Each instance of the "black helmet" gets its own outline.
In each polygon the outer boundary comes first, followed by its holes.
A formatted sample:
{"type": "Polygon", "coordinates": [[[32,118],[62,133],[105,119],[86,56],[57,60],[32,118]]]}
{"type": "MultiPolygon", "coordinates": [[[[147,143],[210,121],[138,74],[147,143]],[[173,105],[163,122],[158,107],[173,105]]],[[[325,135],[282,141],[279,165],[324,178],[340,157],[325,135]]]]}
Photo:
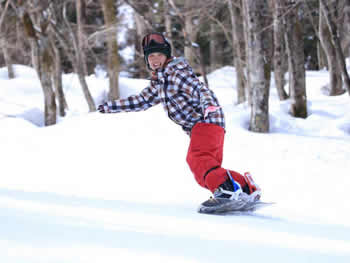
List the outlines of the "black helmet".
{"type": "Polygon", "coordinates": [[[143,38],[142,43],[142,44],[144,55],[144,59],[146,64],[149,69],[150,67],[148,61],[148,57],[150,53],[158,52],[163,54],[168,58],[172,57],[171,56],[171,46],[164,36],[160,33],[155,32],[153,33],[148,34],[143,38]]]}

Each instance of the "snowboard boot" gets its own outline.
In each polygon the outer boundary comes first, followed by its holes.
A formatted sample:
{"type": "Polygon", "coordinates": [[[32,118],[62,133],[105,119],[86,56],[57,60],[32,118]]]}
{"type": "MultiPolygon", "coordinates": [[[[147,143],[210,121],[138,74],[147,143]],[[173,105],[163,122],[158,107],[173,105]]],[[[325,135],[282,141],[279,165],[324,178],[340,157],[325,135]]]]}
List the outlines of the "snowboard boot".
{"type": "Polygon", "coordinates": [[[246,183],[243,187],[237,182],[233,179],[229,171],[227,170],[228,179],[215,190],[214,195],[214,199],[222,198],[220,199],[238,200],[242,200],[251,202],[260,200],[261,195],[261,190],[259,186],[255,183],[250,173],[246,172],[243,176],[246,183]]]}
{"type": "Polygon", "coordinates": [[[214,191],[214,198],[228,199],[233,200],[238,200],[241,195],[243,192],[243,190],[240,184],[234,180],[228,170],[227,172],[229,178],[214,191]]]}
{"type": "Polygon", "coordinates": [[[250,173],[246,173],[243,175],[245,183],[243,187],[236,181],[232,177],[229,171],[227,170],[228,179],[217,188],[213,194],[215,196],[206,201],[201,204],[198,210],[199,213],[216,214],[221,214],[229,212],[236,212],[253,211],[257,209],[263,202],[259,202],[261,195],[261,190],[257,184],[254,181],[250,173]]]}
{"type": "Polygon", "coordinates": [[[198,211],[201,213],[218,213],[226,211],[231,205],[234,200],[235,204],[235,208],[238,209],[244,206],[247,203],[242,199],[243,195],[248,195],[243,192],[241,185],[238,182],[234,181],[228,170],[227,172],[229,178],[217,188],[214,192],[212,197],[206,201],[201,204],[198,211]]]}
{"type": "Polygon", "coordinates": [[[214,192],[212,197],[203,203],[201,205],[200,209],[208,211],[212,208],[218,210],[222,209],[226,209],[227,204],[232,203],[232,201],[235,201],[236,209],[239,209],[239,205],[243,207],[246,203],[251,202],[259,201],[261,196],[261,191],[257,184],[254,181],[250,173],[245,173],[243,177],[246,183],[243,187],[237,182],[233,179],[229,171],[227,170],[228,179],[217,188],[214,192]]]}

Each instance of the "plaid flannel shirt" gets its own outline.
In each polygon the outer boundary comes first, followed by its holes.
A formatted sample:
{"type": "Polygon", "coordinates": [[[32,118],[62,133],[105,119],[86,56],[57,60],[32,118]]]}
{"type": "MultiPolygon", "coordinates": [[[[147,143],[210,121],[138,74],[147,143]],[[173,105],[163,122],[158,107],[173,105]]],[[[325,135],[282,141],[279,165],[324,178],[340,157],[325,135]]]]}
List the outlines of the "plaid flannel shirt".
{"type": "Polygon", "coordinates": [[[192,127],[199,122],[215,124],[225,128],[224,114],[221,108],[214,112],[210,112],[204,120],[204,110],[210,106],[220,106],[214,93],[198,79],[185,59],[181,58],[175,58],[162,69],[156,71],[151,81],[149,86],[142,90],[140,94],[131,96],[127,98],[107,102],[103,104],[104,111],[109,113],[128,112],[147,110],[149,108],[160,103],[162,104],[170,119],[181,126],[186,133],[190,134],[192,127]]]}

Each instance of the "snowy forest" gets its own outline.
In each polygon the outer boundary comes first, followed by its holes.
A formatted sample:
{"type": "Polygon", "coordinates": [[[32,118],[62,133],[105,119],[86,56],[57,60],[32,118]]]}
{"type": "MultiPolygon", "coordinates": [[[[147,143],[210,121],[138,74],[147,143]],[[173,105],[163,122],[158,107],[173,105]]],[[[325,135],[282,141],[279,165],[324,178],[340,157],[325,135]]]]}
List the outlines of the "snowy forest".
{"type": "Polygon", "coordinates": [[[237,96],[232,102],[238,104],[248,100],[252,106],[251,130],[259,132],[268,132],[268,102],[270,82],[275,81],[280,100],[291,98],[290,112],[293,116],[304,118],[308,117],[305,77],[305,70],[318,70],[326,68],[329,70],[329,84],[325,85],[324,90],[330,96],[340,95],[347,91],[350,95],[350,83],[345,64],[345,59],[350,53],[350,1],[286,0],[276,1],[268,0],[250,1],[230,0],[176,1],[172,0],[140,1],[126,0],[122,1],[106,0],[94,1],[80,0],[74,1],[2,0],[0,25],[1,39],[1,47],[0,66],[7,66],[9,78],[14,78],[13,64],[29,65],[35,68],[40,79],[45,99],[45,125],[56,124],[57,111],[63,117],[68,106],[62,88],[62,73],[74,72],[78,75],[85,99],[90,111],[96,111],[96,106],[84,77],[101,68],[108,72],[110,82],[109,99],[117,99],[120,95],[118,81],[119,75],[145,79],[148,74],[144,66],[143,55],[140,44],[143,35],[153,31],[162,32],[172,43],[174,56],[184,56],[208,85],[206,74],[225,65],[234,65],[237,70],[237,96]],[[289,89],[285,91],[286,72],[288,72],[289,89]]]}
{"type": "Polygon", "coordinates": [[[350,211],[349,206],[350,172],[350,87],[348,73],[350,69],[350,0],[58,0],[0,0],[0,263],[100,263],[115,262],[208,263],[221,262],[270,263],[350,263],[350,211]],[[161,32],[172,45],[172,54],[177,57],[185,57],[200,80],[214,92],[225,115],[226,128],[223,167],[233,169],[239,173],[250,172],[262,191],[261,201],[273,204],[253,212],[218,215],[199,214],[198,207],[213,194],[197,183],[185,160],[191,138],[177,125],[171,122],[160,105],[135,113],[101,114],[96,108],[107,101],[139,94],[150,82],[141,44],[142,37],[149,32],[161,32]]]}

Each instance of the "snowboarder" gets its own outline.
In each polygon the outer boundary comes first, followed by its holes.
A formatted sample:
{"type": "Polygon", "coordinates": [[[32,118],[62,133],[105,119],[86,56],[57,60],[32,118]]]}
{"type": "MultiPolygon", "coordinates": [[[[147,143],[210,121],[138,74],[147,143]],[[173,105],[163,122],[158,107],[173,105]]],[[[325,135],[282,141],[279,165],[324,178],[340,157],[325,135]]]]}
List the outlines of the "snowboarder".
{"type": "Polygon", "coordinates": [[[162,104],[170,119],[180,126],[190,137],[190,143],[186,160],[199,185],[211,191],[215,197],[203,203],[203,207],[213,207],[219,205],[222,200],[238,200],[244,198],[252,201],[259,200],[261,194],[260,189],[254,182],[249,173],[241,174],[232,170],[222,168],[225,127],[224,113],[214,93],[198,79],[190,66],[184,58],[176,58],[171,55],[171,45],[161,33],[150,33],[143,38],[142,43],[145,63],[152,74],[149,86],[142,90],[140,94],[117,100],[106,102],[98,107],[99,112],[106,113],[128,112],[145,110],[157,104],[162,104]]]}

